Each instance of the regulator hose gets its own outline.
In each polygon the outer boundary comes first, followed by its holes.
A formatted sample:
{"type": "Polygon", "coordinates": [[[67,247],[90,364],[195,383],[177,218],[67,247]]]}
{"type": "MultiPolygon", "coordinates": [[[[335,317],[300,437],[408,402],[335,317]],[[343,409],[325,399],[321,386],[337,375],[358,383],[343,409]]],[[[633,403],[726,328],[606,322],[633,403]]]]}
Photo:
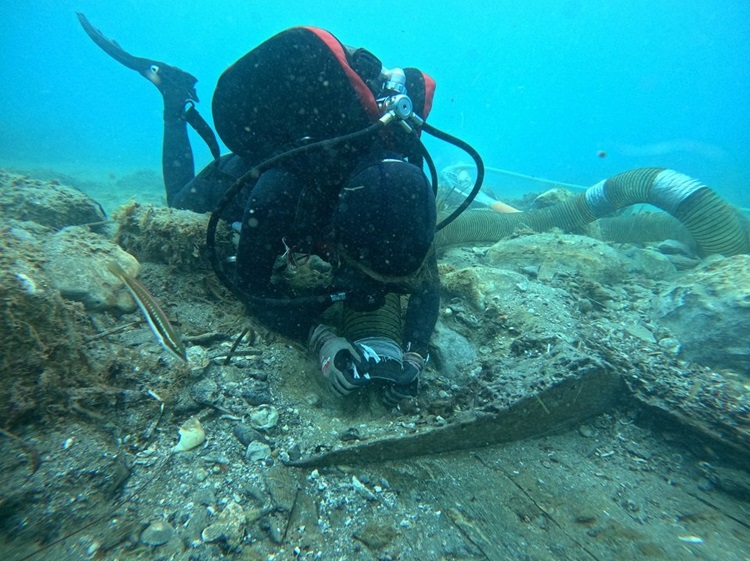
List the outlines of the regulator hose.
{"type": "Polygon", "coordinates": [[[511,235],[520,226],[539,232],[558,227],[566,231],[575,231],[592,222],[633,204],[651,204],[667,212],[679,221],[691,235],[701,255],[721,254],[727,256],[750,253],[750,237],[733,208],[707,186],[688,176],[669,169],[657,168],[640,168],[624,172],[600,182],[573,198],[553,206],[522,213],[501,214],[482,210],[467,212],[436,236],[436,247],[483,242],[494,242],[511,235]]]}
{"type": "Polygon", "coordinates": [[[476,167],[476,177],[474,186],[469,194],[461,204],[438,224],[436,228],[436,232],[440,231],[451,223],[469,207],[478,193],[480,192],[484,177],[484,165],[480,155],[476,150],[467,143],[451,135],[433,127],[426,122],[422,124],[422,130],[435,137],[451,144],[465,151],[474,160],[476,167]]]}

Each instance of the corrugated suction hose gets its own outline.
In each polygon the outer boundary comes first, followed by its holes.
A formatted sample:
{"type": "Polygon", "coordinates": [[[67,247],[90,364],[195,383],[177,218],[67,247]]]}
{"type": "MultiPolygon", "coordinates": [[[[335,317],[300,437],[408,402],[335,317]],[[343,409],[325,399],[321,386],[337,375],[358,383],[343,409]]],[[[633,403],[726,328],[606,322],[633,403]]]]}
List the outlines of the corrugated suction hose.
{"type": "Polygon", "coordinates": [[[343,312],[343,333],[350,340],[354,341],[370,337],[387,337],[400,344],[402,339],[403,325],[402,327],[401,298],[398,293],[387,293],[383,306],[374,311],[362,312],[352,309],[345,300],[343,312]]]}
{"type": "MultiPolygon", "coordinates": [[[[522,213],[502,214],[481,210],[466,211],[436,235],[436,247],[496,241],[509,236],[520,227],[540,232],[556,227],[569,231],[579,231],[583,226],[633,204],[651,204],[667,212],[679,221],[691,235],[701,255],[720,254],[727,256],[750,253],[750,235],[743,226],[736,211],[711,189],[698,181],[676,171],[660,168],[642,168],[624,172],[598,183],[575,197],[554,206],[522,213]]],[[[649,223],[655,225],[652,240],[668,237],[681,239],[685,236],[677,229],[674,235],[665,236],[666,224],[670,221],[649,219],[649,223]]],[[[608,229],[610,235],[616,235],[620,232],[636,230],[634,227],[621,226],[608,229]]],[[[639,225],[642,234],[641,241],[648,236],[639,225]]],[[[638,214],[628,218],[636,222],[638,214]]],[[[627,219],[622,217],[619,222],[624,223],[627,219]]],[[[616,239],[612,241],[632,241],[616,239]]]]}

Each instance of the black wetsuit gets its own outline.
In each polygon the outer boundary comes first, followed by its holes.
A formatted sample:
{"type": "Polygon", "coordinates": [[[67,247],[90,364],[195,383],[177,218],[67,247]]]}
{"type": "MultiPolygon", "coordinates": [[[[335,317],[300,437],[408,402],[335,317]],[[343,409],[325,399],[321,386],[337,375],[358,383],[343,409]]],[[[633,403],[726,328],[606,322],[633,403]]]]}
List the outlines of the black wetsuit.
{"type": "MultiPolygon", "coordinates": [[[[231,222],[242,221],[242,233],[238,247],[236,280],[248,293],[270,297],[281,297],[270,283],[274,261],[289,247],[302,251],[325,255],[325,246],[330,240],[332,212],[338,201],[339,193],[354,174],[362,181],[361,171],[370,168],[375,174],[381,159],[398,157],[397,153],[374,150],[357,159],[347,158],[346,162],[316,161],[315,157],[301,158],[285,168],[270,169],[262,174],[249,193],[242,192],[225,212],[223,218],[231,222]]],[[[222,157],[218,165],[210,164],[180,190],[169,195],[170,206],[201,212],[211,211],[228,187],[251,167],[238,156],[231,154],[222,157]]],[[[439,309],[439,286],[436,258],[433,253],[428,257],[426,281],[411,290],[404,325],[404,345],[426,354],[428,342],[437,320],[439,309]]],[[[310,304],[286,308],[253,306],[253,313],[276,330],[297,338],[304,338],[324,308],[320,305],[310,304]]],[[[336,270],[335,282],[337,290],[359,290],[368,280],[343,267],[336,270]]],[[[424,175],[417,167],[403,161],[403,173],[424,175]]],[[[170,161],[184,161],[183,153],[177,152],[170,161]]],[[[430,188],[425,177],[424,188],[430,188]]]]}

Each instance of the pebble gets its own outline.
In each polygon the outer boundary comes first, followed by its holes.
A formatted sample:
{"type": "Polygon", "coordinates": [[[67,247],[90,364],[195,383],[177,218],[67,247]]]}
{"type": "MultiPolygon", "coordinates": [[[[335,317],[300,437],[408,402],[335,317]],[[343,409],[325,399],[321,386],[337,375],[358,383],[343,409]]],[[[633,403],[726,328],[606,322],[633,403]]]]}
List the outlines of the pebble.
{"type": "Polygon", "coordinates": [[[264,439],[263,435],[258,431],[247,425],[239,423],[233,427],[233,432],[236,438],[246,447],[252,442],[257,441],[263,441],[264,439]]]}
{"type": "Polygon", "coordinates": [[[637,324],[633,324],[625,327],[626,332],[635,337],[647,343],[655,343],[656,340],[652,332],[646,327],[642,325],[637,324]]]}
{"type": "Polygon", "coordinates": [[[143,544],[151,546],[159,546],[168,542],[174,534],[174,528],[166,522],[162,521],[156,521],[149,524],[141,533],[140,540],[143,544]]]}
{"type": "Polygon", "coordinates": [[[674,338],[667,337],[662,339],[658,342],[659,347],[665,350],[674,354],[678,354],[680,352],[681,346],[680,342],[674,338]]]}
{"type": "Polygon", "coordinates": [[[583,425],[579,427],[579,434],[584,437],[589,438],[593,436],[594,432],[592,428],[588,425],[583,425]]]}
{"type": "Polygon", "coordinates": [[[258,406],[271,403],[272,401],[272,397],[269,388],[265,385],[259,385],[250,389],[243,391],[242,394],[243,399],[250,405],[254,406],[258,406]]]}
{"type": "Polygon", "coordinates": [[[321,396],[316,393],[311,392],[305,395],[305,401],[308,405],[313,407],[317,407],[321,405],[321,396]]]}
{"type": "MultiPolygon", "coordinates": [[[[385,548],[391,544],[397,536],[396,530],[386,522],[378,521],[370,521],[361,528],[354,532],[353,537],[364,544],[371,549],[381,549],[385,548]]],[[[379,557],[379,559],[384,559],[384,557],[379,557]]]]}
{"type": "Polygon", "coordinates": [[[538,277],[539,270],[539,266],[526,266],[521,269],[521,272],[530,278],[534,279],[538,277]]]}
{"type": "Polygon", "coordinates": [[[204,405],[211,405],[215,404],[219,396],[220,392],[218,385],[215,381],[210,378],[203,378],[190,387],[190,396],[198,403],[204,405]]]}
{"type": "Polygon", "coordinates": [[[214,523],[206,527],[201,533],[201,537],[204,542],[209,543],[225,542],[231,550],[240,545],[243,537],[246,520],[245,514],[241,506],[234,501],[230,501],[214,523]]]}
{"type": "Polygon", "coordinates": [[[290,461],[295,461],[299,460],[302,456],[301,449],[299,443],[295,443],[288,451],[288,454],[290,461]]]}
{"type": "Polygon", "coordinates": [[[255,441],[248,444],[245,454],[245,459],[253,462],[258,461],[264,461],[270,459],[272,455],[271,447],[263,442],[255,441]]]}
{"type": "Polygon", "coordinates": [[[206,506],[210,506],[216,502],[216,496],[214,491],[210,488],[204,488],[197,491],[194,496],[194,501],[201,505],[206,506]]]}
{"type": "Polygon", "coordinates": [[[355,427],[350,427],[343,432],[340,436],[340,440],[345,441],[351,441],[360,440],[360,435],[359,430],[355,427]]]}

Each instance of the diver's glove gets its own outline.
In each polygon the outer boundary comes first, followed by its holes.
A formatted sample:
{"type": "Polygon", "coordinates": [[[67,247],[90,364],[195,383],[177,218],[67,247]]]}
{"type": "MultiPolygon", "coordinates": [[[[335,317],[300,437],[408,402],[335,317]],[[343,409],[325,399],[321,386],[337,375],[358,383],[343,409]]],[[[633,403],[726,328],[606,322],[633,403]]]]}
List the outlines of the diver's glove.
{"type": "Polygon", "coordinates": [[[367,355],[368,350],[351,343],[345,338],[337,336],[329,326],[321,324],[312,330],[309,339],[309,347],[311,351],[318,355],[321,371],[333,392],[342,397],[349,395],[352,391],[365,384],[371,379],[367,372],[369,365],[368,359],[372,361],[375,357],[367,355]]]}
{"type": "Polygon", "coordinates": [[[418,379],[426,363],[426,359],[416,352],[410,351],[404,352],[396,341],[387,337],[369,337],[356,340],[353,344],[359,349],[363,350],[368,363],[360,365],[360,370],[365,370],[371,378],[386,381],[398,385],[406,386],[418,379]]]}
{"type": "Polygon", "coordinates": [[[424,357],[416,352],[410,351],[403,354],[403,379],[408,379],[410,384],[413,381],[418,379],[426,364],[429,357],[424,357]]]}
{"type": "Polygon", "coordinates": [[[420,375],[429,359],[429,355],[423,357],[420,353],[412,351],[408,351],[403,354],[402,365],[402,374],[398,382],[389,383],[384,389],[383,398],[385,404],[390,407],[394,407],[402,405],[406,401],[413,402],[418,395],[420,375]]]}

